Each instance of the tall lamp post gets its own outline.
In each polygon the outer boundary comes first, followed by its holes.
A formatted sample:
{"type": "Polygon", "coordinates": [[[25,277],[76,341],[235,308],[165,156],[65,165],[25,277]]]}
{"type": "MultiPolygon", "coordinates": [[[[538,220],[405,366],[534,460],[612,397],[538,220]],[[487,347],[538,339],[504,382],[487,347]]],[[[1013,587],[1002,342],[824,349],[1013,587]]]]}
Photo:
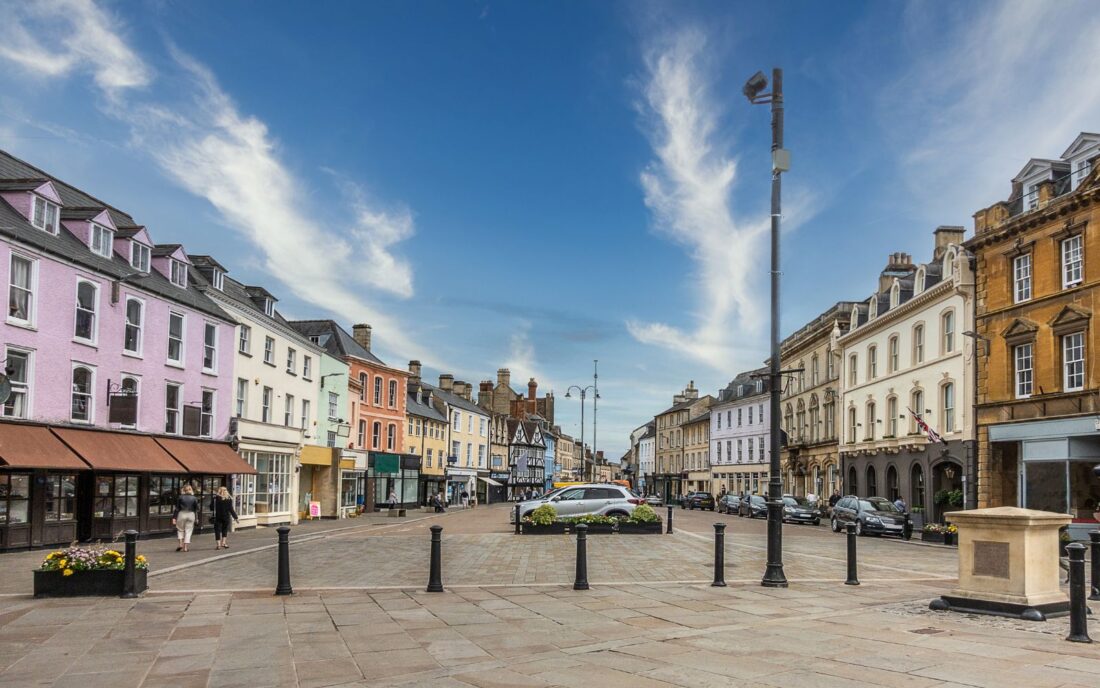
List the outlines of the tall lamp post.
{"type": "Polygon", "coordinates": [[[780,474],[780,395],[781,383],[779,329],[779,294],[780,290],[779,249],[781,206],[781,173],[790,168],[790,153],[783,148],[783,124],[784,110],[782,90],[782,70],[775,67],[772,71],[772,92],[765,93],[768,83],[763,72],[757,72],[744,84],[743,93],[752,104],[770,104],[772,136],[771,233],[771,316],[770,339],[770,467],[768,510],[767,565],[761,584],[766,587],[788,587],[783,569],[782,556],[782,486],[780,474]]]}
{"type": "Polygon", "coordinates": [[[581,468],[582,476],[584,473],[585,451],[584,438],[584,404],[588,391],[592,390],[594,399],[594,408],[595,406],[595,399],[599,398],[594,385],[590,385],[586,387],[582,387],[575,385],[571,385],[567,390],[565,397],[572,398],[572,391],[577,390],[579,394],[581,402],[581,468]]]}

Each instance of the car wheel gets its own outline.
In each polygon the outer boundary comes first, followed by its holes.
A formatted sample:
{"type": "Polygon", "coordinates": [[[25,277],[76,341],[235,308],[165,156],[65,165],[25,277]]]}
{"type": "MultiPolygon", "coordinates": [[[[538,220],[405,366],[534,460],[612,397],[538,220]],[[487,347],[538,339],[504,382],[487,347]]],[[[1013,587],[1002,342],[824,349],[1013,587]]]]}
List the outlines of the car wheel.
{"type": "Polygon", "coordinates": [[[839,533],[841,530],[838,520],[834,517],[831,521],[831,528],[834,533],[839,533]]]}
{"type": "Polygon", "coordinates": [[[813,521],[813,525],[815,526],[819,526],[820,524],[820,519],[816,519],[813,521]]]}
{"type": "Polygon", "coordinates": [[[855,526],[855,532],[857,536],[862,536],[865,534],[863,530],[863,526],[861,521],[857,519],[855,526]]]}

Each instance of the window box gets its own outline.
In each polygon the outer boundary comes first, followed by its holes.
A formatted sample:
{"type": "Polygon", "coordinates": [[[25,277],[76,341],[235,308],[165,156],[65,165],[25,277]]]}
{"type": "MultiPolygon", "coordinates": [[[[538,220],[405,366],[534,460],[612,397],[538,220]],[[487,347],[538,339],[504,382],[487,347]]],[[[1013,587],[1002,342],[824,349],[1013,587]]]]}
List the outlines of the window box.
{"type": "MultiPolygon", "coordinates": [[[[124,570],[96,570],[80,571],[65,577],[61,571],[50,571],[34,570],[34,598],[89,596],[110,596],[117,597],[122,594],[124,570]]],[[[135,569],[135,592],[141,593],[148,589],[147,577],[148,571],[144,569],[135,569]]]]}
{"type": "Polygon", "coordinates": [[[945,540],[945,534],[941,532],[936,532],[922,531],[921,536],[921,540],[925,542],[929,542],[943,544],[945,540]]]}

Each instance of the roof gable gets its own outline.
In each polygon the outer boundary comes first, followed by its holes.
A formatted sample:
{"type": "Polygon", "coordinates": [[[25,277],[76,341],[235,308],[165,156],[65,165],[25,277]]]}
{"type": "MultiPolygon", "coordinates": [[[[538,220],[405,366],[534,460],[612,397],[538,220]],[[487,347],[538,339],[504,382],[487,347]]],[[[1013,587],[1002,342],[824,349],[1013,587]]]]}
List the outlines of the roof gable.
{"type": "Polygon", "coordinates": [[[1081,132],[1073,142],[1061,155],[1061,159],[1069,159],[1083,152],[1100,144],[1100,133],[1081,132]]]}
{"type": "Polygon", "coordinates": [[[63,205],[60,195],[52,182],[46,179],[44,182],[33,189],[33,192],[40,196],[60,205],[63,205]]]}
{"type": "Polygon", "coordinates": [[[1032,158],[1025,165],[1021,170],[1012,180],[1014,182],[1019,182],[1032,177],[1043,172],[1049,171],[1054,164],[1060,162],[1059,160],[1032,158]]]}

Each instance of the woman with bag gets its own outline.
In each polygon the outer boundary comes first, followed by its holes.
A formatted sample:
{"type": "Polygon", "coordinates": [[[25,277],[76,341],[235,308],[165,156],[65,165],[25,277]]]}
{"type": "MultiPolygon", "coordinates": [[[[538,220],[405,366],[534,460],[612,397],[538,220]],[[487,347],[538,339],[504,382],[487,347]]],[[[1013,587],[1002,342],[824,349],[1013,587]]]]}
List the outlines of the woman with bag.
{"type": "Polygon", "coordinates": [[[189,552],[189,545],[196,521],[199,504],[191,484],[183,486],[173,513],[172,523],[177,529],[179,544],[176,551],[189,552]]]}
{"type": "Polygon", "coordinates": [[[212,507],[215,537],[217,544],[216,549],[228,548],[227,537],[231,527],[231,522],[238,522],[238,516],[235,510],[232,496],[225,486],[221,486],[213,498],[212,507]]]}

